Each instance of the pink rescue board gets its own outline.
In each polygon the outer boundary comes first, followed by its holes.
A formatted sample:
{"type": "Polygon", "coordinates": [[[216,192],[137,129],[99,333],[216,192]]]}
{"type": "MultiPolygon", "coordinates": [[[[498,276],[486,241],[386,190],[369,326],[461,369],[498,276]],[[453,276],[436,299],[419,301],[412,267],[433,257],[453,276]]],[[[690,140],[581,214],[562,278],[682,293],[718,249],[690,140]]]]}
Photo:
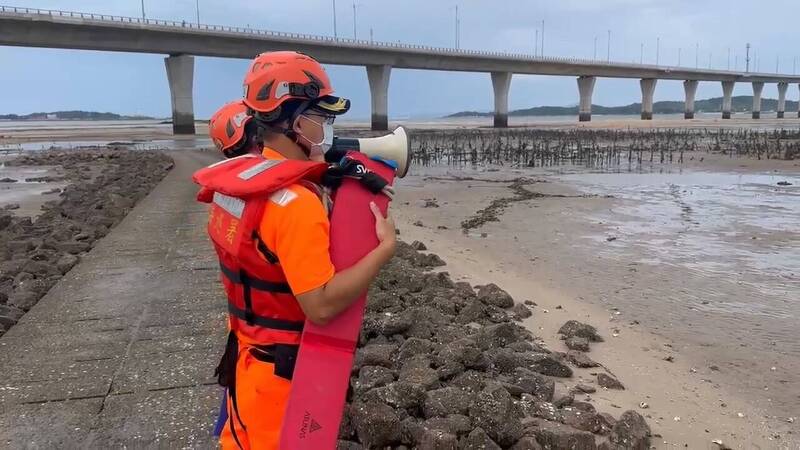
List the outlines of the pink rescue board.
{"type": "MultiPolygon", "coordinates": [[[[281,434],[281,450],[327,450],[336,448],[346,395],[348,389],[354,354],[363,318],[366,301],[366,291],[350,307],[324,326],[318,326],[307,320],[302,336],[281,434]]],[[[353,265],[378,245],[374,229],[375,220],[369,206],[369,201],[374,201],[385,214],[390,200],[383,194],[373,194],[360,185],[357,180],[345,179],[334,195],[334,204],[331,216],[331,234],[330,253],[337,272],[353,265]]],[[[396,170],[381,162],[370,160],[366,155],[349,151],[348,156],[361,162],[370,170],[381,176],[392,184],[396,170]]]]}

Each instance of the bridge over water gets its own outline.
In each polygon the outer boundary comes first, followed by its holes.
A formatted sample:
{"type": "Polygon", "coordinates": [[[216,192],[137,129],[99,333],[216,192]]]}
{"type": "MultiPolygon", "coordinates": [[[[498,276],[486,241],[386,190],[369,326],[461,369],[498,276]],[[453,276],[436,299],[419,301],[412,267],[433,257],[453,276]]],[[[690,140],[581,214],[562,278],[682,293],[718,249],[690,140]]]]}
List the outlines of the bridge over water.
{"type": "Polygon", "coordinates": [[[508,123],[508,92],[513,74],[531,74],[576,77],[580,96],[579,121],[591,120],[592,94],[597,77],[639,79],[642,94],[641,119],[652,119],[654,91],[658,80],[683,80],[685,91],[685,118],[694,118],[694,96],[700,81],[721,82],[723,98],[722,119],[730,118],[732,92],[736,82],[752,83],[753,92],[752,118],[760,118],[762,89],[765,83],[777,83],[779,98],[777,116],[784,118],[786,93],[790,83],[800,83],[800,76],[640,64],[635,64],[413,45],[349,39],[252,29],[64,11],[0,6],[0,45],[164,54],[172,102],[173,130],[176,134],[193,134],[195,130],[193,100],[194,56],[223,57],[249,59],[264,51],[279,50],[297,50],[311,55],[323,63],[336,65],[365,66],[370,86],[373,130],[388,129],[388,88],[392,68],[490,73],[494,92],[494,126],[506,127],[508,123]]]}

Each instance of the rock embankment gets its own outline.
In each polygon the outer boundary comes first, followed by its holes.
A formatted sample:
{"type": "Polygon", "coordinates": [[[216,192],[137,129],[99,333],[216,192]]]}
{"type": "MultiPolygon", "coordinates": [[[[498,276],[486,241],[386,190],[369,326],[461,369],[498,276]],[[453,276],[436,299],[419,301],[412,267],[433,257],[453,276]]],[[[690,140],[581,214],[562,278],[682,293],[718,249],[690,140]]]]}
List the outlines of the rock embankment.
{"type": "MultiPolygon", "coordinates": [[[[619,418],[597,411],[593,405],[570,396],[555,398],[555,379],[571,377],[573,371],[565,355],[550,351],[538,344],[528,330],[513,321],[522,319],[510,295],[496,285],[473,287],[464,282],[453,282],[447,273],[428,271],[438,263],[415,250],[424,246],[400,244],[397,257],[385,268],[373,285],[351,379],[351,391],[340,433],[339,449],[383,448],[443,450],[456,449],[567,449],[582,450],[605,449],[648,449],[650,444],[650,429],[643,417],[634,411],[624,412],[619,418]]],[[[580,329],[580,336],[595,342],[601,339],[587,329],[580,329]]],[[[570,323],[565,331],[576,331],[578,326],[570,323]]]]}
{"type": "Polygon", "coordinates": [[[68,271],[79,262],[81,254],[90,250],[96,241],[107,234],[166,174],[172,167],[172,159],[162,153],[118,150],[96,150],[92,151],[51,151],[21,156],[5,164],[9,166],[59,166],[64,175],[63,179],[69,183],[59,194],[59,198],[45,203],[38,218],[18,217],[7,210],[0,210],[0,317],[0,336],[13,325],[68,271]]]}

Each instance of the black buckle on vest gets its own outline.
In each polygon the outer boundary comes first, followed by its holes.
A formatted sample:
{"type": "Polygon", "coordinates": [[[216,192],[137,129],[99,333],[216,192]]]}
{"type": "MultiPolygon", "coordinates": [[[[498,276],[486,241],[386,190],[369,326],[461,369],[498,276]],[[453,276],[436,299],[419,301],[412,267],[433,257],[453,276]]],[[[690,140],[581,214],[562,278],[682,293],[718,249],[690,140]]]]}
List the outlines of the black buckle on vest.
{"type": "Polygon", "coordinates": [[[250,348],[250,354],[256,359],[262,362],[274,364],[274,375],[288,380],[292,379],[294,370],[296,365],[296,361],[299,349],[299,345],[287,344],[274,344],[266,346],[254,346],[250,348]]]}

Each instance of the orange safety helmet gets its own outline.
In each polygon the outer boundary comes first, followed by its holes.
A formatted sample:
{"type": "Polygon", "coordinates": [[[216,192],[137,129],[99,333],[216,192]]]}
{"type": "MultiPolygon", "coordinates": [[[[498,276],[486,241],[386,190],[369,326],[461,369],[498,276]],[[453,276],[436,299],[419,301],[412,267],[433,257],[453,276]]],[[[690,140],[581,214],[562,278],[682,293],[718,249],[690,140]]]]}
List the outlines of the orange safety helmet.
{"type": "Polygon", "coordinates": [[[245,127],[252,118],[247,111],[247,106],[241,101],[235,101],[226,104],[215,113],[211,118],[209,122],[209,135],[217,148],[224,153],[232,150],[236,150],[246,142],[245,127]]]}
{"type": "Polygon", "coordinates": [[[314,59],[302,53],[290,51],[263,52],[254,59],[245,77],[243,85],[244,90],[243,103],[251,109],[254,116],[261,121],[272,122],[284,117],[284,103],[292,100],[301,102],[302,106],[298,112],[308,107],[312,106],[332,115],[344,114],[350,108],[350,100],[334,96],[330,80],[323,67],[314,59]]]}

